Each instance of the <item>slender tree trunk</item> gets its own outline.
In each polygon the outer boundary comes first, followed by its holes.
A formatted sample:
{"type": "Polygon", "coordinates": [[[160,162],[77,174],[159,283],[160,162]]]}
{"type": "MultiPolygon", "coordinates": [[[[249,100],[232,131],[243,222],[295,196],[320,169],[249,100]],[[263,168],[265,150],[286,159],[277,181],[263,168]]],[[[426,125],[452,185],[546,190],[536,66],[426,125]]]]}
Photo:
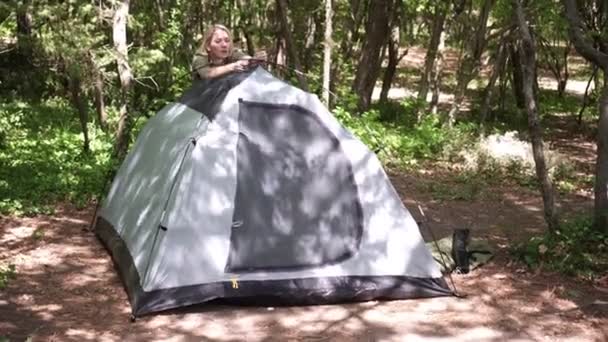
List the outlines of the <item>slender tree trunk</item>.
{"type": "Polygon", "coordinates": [[[247,48],[247,52],[250,56],[254,56],[255,52],[255,48],[252,35],[250,31],[251,21],[251,14],[248,10],[247,5],[244,0],[238,0],[237,3],[239,12],[241,17],[240,20],[240,28],[242,32],[245,39],[245,43],[247,48]]]}
{"type": "Polygon", "coordinates": [[[309,91],[307,80],[301,72],[302,70],[302,65],[300,61],[299,56],[295,47],[293,38],[289,27],[288,18],[287,5],[286,0],[277,0],[276,2],[279,13],[279,17],[281,25],[283,36],[285,40],[290,58],[295,67],[296,71],[296,76],[298,79],[301,88],[306,91],[309,91]]]}
{"type": "Polygon", "coordinates": [[[379,102],[384,103],[388,102],[388,94],[391,88],[394,77],[396,73],[397,67],[402,57],[399,56],[399,35],[398,28],[393,28],[393,33],[389,39],[389,42],[387,43],[388,55],[388,61],[387,66],[384,73],[380,95],[379,102]]]}
{"type": "Polygon", "coordinates": [[[369,15],[366,26],[366,35],[360,58],[358,63],[357,70],[353,86],[353,90],[359,98],[357,108],[359,114],[370,108],[372,94],[380,69],[381,60],[380,55],[389,33],[389,10],[391,6],[391,0],[375,0],[370,5],[369,15]]]}
{"type": "Polygon", "coordinates": [[[512,86],[517,107],[520,109],[525,109],[525,97],[523,93],[524,82],[522,72],[523,67],[521,62],[520,57],[519,47],[514,43],[510,45],[510,57],[513,82],[512,81],[512,86]]]}
{"type": "Polygon", "coordinates": [[[360,40],[359,30],[362,24],[366,11],[365,4],[365,0],[350,0],[350,6],[351,12],[347,19],[347,23],[348,31],[346,39],[342,39],[341,49],[341,53],[345,60],[349,60],[353,59],[353,52],[358,45],[360,40]]]}
{"type": "Polygon", "coordinates": [[[569,25],[569,35],[577,52],[589,61],[603,70],[604,78],[604,83],[599,102],[599,119],[597,137],[597,155],[594,194],[595,192],[594,215],[594,226],[597,231],[606,234],[608,233],[608,85],[608,54],[601,43],[597,49],[593,43],[587,40],[586,32],[582,32],[584,27],[580,18],[576,0],[562,0],[566,11],[566,15],[569,25]]]}
{"type": "Polygon", "coordinates": [[[577,122],[579,126],[581,126],[584,112],[588,104],[589,100],[590,99],[588,99],[590,86],[593,81],[597,76],[598,72],[598,68],[597,65],[594,65],[592,74],[586,86],[585,91],[583,98],[583,102],[580,110],[578,115],[577,122]]]}
{"type": "Polygon", "coordinates": [[[323,81],[322,98],[324,102],[329,108],[330,104],[331,62],[331,54],[333,42],[332,41],[332,30],[333,26],[332,21],[333,14],[332,7],[332,0],[325,0],[325,22],[324,45],[324,53],[323,76],[323,81]]]}
{"type": "Polygon", "coordinates": [[[106,132],[107,126],[107,114],[105,109],[104,92],[104,84],[103,75],[97,64],[94,59],[93,55],[91,51],[89,51],[88,56],[88,63],[91,70],[91,75],[93,79],[93,87],[92,91],[94,100],[95,107],[97,115],[98,123],[102,130],[106,132]]]}
{"type": "Polygon", "coordinates": [[[604,68],[604,85],[599,102],[599,118],[597,138],[597,145],[596,178],[594,190],[595,196],[595,201],[594,220],[596,228],[604,233],[608,233],[608,87],[605,85],[608,84],[608,72],[604,68]]]}
{"type": "Polygon", "coordinates": [[[527,23],[522,7],[521,0],[512,0],[512,4],[518,27],[521,40],[521,49],[519,49],[523,68],[522,73],[524,80],[523,84],[524,86],[523,91],[525,98],[525,103],[535,163],[537,176],[540,183],[544,206],[544,214],[549,232],[553,233],[558,230],[559,226],[557,211],[555,203],[555,194],[552,182],[550,178],[547,170],[544,152],[543,134],[539,116],[534,88],[536,74],[535,70],[536,66],[536,48],[527,23]]]}
{"type": "Polygon", "coordinates": [[[417,99],[422,102],[426,102],[433,69],[436,63],[437,55],[438,50],[444,30],[444,25],[447,13],[447,9],[444,3],[438,2],[435,6],[435,14],[433,20],[431,37],[430,40],[425,58],[425,62],[423,71],[421,75],[420,84],[417,99]]]}
{"type": "Polygon", "coordinates": [[[399,55],[401,25],[400,24],[402,12],[402,0],[396,0],[394,5],[393,14],[390,26],[391,33],[387,42],[388,56],[388,62],[384,73],[381,91],[379,101],[385,104],[388,100],[388,94],[391,88],[397,69],[399,62],[407,55],[408,51],[407,49],[403,54],[399,55]]]}
{"type": "Polygon", "coordinates": [[[474,35],[473,40],[469,42],[470,48],[466,51],[459,68],[457,75],[457,85],[452,106],[448,114],[447,121],[448,126],[453,125],[463,103],[466,95],[466,91],[470,82],[479,71],[481,57],[487,42],[486,38],[487,24],[490,12],[496,0],[484,0],[478,19],[476,29],[474,35]]]}
{"type": "Polygon", "coordinates": [[[479,116],[482,127],[485,125],[490,107],[494,89],[497,80],[499,76],[502,72],[504,67],[506,56],[506,47],[504,42],[499,45],[494,67],[491,75],[487,85],[484,91],[484,95],[480,112],[479,116]]]}
{"type": "Polygon", "coordinates": [[[32,16],[30,12],[30,4],[31,0],[25,0],[20,3],[17,7],[16,16],[16,26],[17,46],[19,51],[21,55],[28,59],[31,58],[33,46],[32,48],[33,40],[32,31],[33,21],[32,16]]]}
{"type": "Polygon", "coordinates": [[[128,100],[133,76],[129,65],[128,58],[127,33],[127,23],[129,11],[129,0],[122,0],[117,6],[114,14],[113,23],[113,39],[116,56],[116,60],[121,86],[121,91],[119,117],[118,128],[116,134],[115,151],[115,155],[121,159],[127,152],[131,127],[131,116],[128,112],[128,100]]]}
{"type": "MultiPolygon", "coordinates": [[[[431,101],[429,105],[429,109],[432,115],[436,115],[438,111],[438,107],[440,94],[441,90],[441,84],[443,73],[444,61],[445,39],[445,30],[440,36],[440,41],[438,46],[436,59],[431,78],[431,88],[432,94],[431,101]]],[[[420,121],[421,117],[418,113],[417,120],[420,121]]]]}
{"type": "Polygon", "coordinates": [[[90,152],[90,142],[88,132],[88,118],[87,107],[81,93],[81,80],[79,76],[75,76],[67,76],[70,78],[68,80],[70,93],[72,102],[77,111],[79,115],[79,119],[84,138],[84,142],[83,149],[85,153],[90,152]]]}
{"type": "Polygon", "coordinates": [[[161,31],[165,29],[165,23],[163,5],[162,0],[153,0],[155,1],[154,3],[156,8],[157,16],[157,22],[159,30],[161,31]]]}

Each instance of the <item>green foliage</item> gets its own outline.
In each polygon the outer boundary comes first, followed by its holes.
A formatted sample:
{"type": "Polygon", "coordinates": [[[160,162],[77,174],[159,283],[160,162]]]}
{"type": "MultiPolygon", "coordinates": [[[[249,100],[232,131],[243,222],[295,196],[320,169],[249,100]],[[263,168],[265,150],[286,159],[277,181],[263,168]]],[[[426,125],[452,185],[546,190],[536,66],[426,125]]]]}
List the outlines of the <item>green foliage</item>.
{"type": "Polygon", "coordinates": [[[512,252],[516,259],[522,262],[531,268],[545,267],[549,270],[580,277],[591,280],[605,274],[605,270],[608,269],[608,234],[602,233],[593,228],[591,217],[585,216],[565,222],[560,229],[553,234],[548,233],[542,236],[536,236],[516,246],[512,252]]]}
{"type": "Polygon", "coordinates": [[[57,201],[68,200],[81,207],[99,192],[110,164],[111,137],[97,129],[91,129],[91,154],[82,154],[83,139],[75,113],[64,100],[53,99],[39,104],[30,104],[18,101],[0,104],[0,133],[4,137],[0,152],[0,212],[21,215],[33,215],[39,213],[49,213],[57,201]]]}
{"type": "Polygon", "coordinates": [[[16,276],[16,269],[14,264],[9,264],[8,266],[4,267],[5,266],[0,266],[0,290],[4,289],[8,285],[9,281],[15,278],[16,276]]]}
{"type": "MultiPolygon", "coordinates": [[[[335,117],[367,145],[371,150],[376,152],[385,162],[406,165],[416,164],[419,160],[430,159],[436,160],[450,157],[449,152],[454,152],[461,149],[469,142],[473,141],[472,137],[473,131],[469,125],[458,125],[453,128],[442,126],[437,116],[428,115],[420,124],[413,124],[412,120],[407,118],[413,114],[408,111],[408,105],[403,105],[401,110],[403,114],[384,114],[377,108],[363,113],[360,117],[354,116],[342,107],[336,107],[334,113],[335,117]],[[401,118],[401,122],[387,122],[381,118],[395,115],[401,118]],[[409,122],[408,126],[404,124],[409,122]]],[[[394,106],[391,110],[395,110],[394,106]]]]}

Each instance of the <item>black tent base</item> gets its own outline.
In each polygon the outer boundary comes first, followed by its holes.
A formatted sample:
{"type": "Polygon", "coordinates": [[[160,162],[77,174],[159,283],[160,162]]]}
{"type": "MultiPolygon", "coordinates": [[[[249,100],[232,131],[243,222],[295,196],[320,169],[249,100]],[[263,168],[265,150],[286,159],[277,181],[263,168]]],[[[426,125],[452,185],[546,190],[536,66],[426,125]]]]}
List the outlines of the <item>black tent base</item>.
{"type": "Polygon", "coordinates": [[[234,305],[277,306],[315,305],[381,300],[424,298],[454,295],[443,278],[419,278],[404,276],[348,276],[261,280],[241,280],[237,278],[225,281],[149,291],[144,291],[141,286],[140,279],[132,258],[123,240],[109,222],[100,217],[96,226],[96,233],[112,256],[131,302],[133,317],[139,317],[147,314],[204,303],[220,303],[234,305]]]}

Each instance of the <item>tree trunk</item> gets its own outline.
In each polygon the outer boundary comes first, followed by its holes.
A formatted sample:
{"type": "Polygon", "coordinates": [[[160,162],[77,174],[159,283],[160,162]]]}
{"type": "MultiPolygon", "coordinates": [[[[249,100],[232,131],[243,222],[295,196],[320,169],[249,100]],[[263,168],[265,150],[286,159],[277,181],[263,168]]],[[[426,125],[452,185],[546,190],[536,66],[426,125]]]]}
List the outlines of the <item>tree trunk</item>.
{"type": "Polygon", "coordinates": [[[388,94],[390,90],[393,79],[396,72],[397,66],[399,62],[399,41],[398,34],[399,36],[398,28],[393,28],[393,31],[397,30],[396,37],[394,31],[391,35],[387,44],[388,54],[388,61],[387,66],[384,73],[381,91],[380,93],[379,102],[384,103],[388,102],[388,94]]]}
{"type": "Polygon", "coordinates": [[[391,4],[391,0],[375,0],[370,4],[369,15],[366,26],[366,35],[360,58],[358,62],[357,70],[353,85],[353,91],[358,97],[357,109],[360,114],[370,108],[373,90],[380,70],[380,54],[388,36],[389,30],[388,20],[391,4]]]}
{"type": "Polygon", "coordinates": [[[599,102],[599,119],[597,137],[597,156],[594,193],[595,191],[594,216],[594,228],[601,233],[608,234],[608,85],[608,55],[600,44],[599,49],[595,48],[593,43],[587,40],[587,32],[583,32],[583,26],[579,14],[576,0],[562,0],[566,10],[566,15],[569,25],[569,35],[578,53],[586,59],[603,70],[604,76],[604,83],[599,102]]]}
{"type": "Polygon", "coordinates": [[[237,2],[238,10],[240,14],[240,28],[243,35],[245,39],[246,49],[247,47],[247,53],[251,56],[255,56],[255,48],[252,35],[250,31],[251,21],[251,15],[247,7],[248,4],[243,1],[245,0],[238,0],[237,2]]]}
{"type": "Polygon", "coordinates": [[[32,31],[33,21],[32,16],[30,12],[30,0],[27,0],[18,5],[16,16],[16,26],[17,46],[20,53],[24,57],[29,59],[32,54],[32,48],[33,40],[32,31]]]}
{"type": "Polygon", "coordinates": [[[79,119],[84,138],[83,152],[87,153],[90,152],[90,142],[88,132],[88,118],[87,107],[84,100],[81,95],[81,80],[79,76],[70,75],[68,80],[70,93],[72,102],[77,111],[79,115],[79,119]]]}
{"type": "Polygon", "coordinates": [[[435,13],[433,21],[431,37],[430,40],[425,58],[425,63],[423,71],[421,75],[420,84],[417,99],[423,103],[426,102],[433,68],[436,63],[438,49],[444,29],[444,25],[447,13],[447,9],[444,3],[437,3],[435,6],[435,13]]]}
{"type": "Polygon", "coordinates": [[[115,155],[121,160],[127,152],[131,127],[131,116],[128,112],[128,100],[133,76],[128,60],[127,31],[127,23],[129,11],[129,0],[122,0],[117,6],[114,14],[113,23],[113,39],[116,56],[117,67],[121,85],[121,90],[120,105],[118,127],[116,134],[115,151],[115,155]]]}
{"type": "Polygon", "coordinates": [[[346,39],[342,39],[341,50],[340,54],[343,56],[344,60],[349,60],[353,59],[353,52],[359,43],[360,37],[359,33],[360,29],[364,16],[366,12],[365,4],[366,0],[350,0],[350,6],[351,12],[349,16],[347,16],[347,24],[348,30],[346,39]]]}
{"type": "Polygon", "coordinates": [[[521,41],[520,56],[522,64],[523,90],[530,134],[537,175],[541,188],[544,206],[544,216],[550,233],[557,231],[559,227],[558,217],[555,202],[555,194],[553,186],[547,170],[544,152],[543,134],[538,111],[534,87],[536,75],[536,47],[529,30],[528,24],[524,15],[521,0],[512,0],[512,4],[518,27],[521,41]]]}
{"type": "Polygon", "coordinates": [[[388,99],[388,95],[397,70],[398,65],[403,58],[407,55],[408,51],[407,49],[402,55],[399,55],[400,37],[400,24],[402,12],[402,0],[396,0],[395,2],[391,24],[391,33],[387,43],[388,55],[388,62],[383,78],[382,87],[379,100],[382,103],[386,103],[388,99]]]}
{"type": "Polygon", "coordinates": [[[584,94],[581,108],[578,115],[577,122],[579,126],[581,126],[584,112],[589,102],[589,91],[591,83],[592,83],[597,76],[598,72],[598,68],[597,65],[594,65],[592,74],[586,86],[584,94]]]}
{"type": "MultiPolygon", "coordinates": [[[[429,105],[429,110],[431,114],[436,115],[438,111],[438,107],[441,87],[441,82],[443,73],[444,61],[445,37],[446,36],[445,31],[440,35],[439,46],[438,46],[436,59],[431,78],[431,88],[432,94],[431,101],[429,105]]],[[[421,115],[417,115],[418,123],[421,119],[421,115]]]]}
{"type": "Polygon", "coordinates": [[[474,35],[473,40],[468,42],[469,47],[464,56],[458,70],[457,77],[457,84],[453,104],[448,114],[447,121],[448,126],[452,126],[455,121],[456,117],[459,112],[466,95],[466,91],[470,82],[475,76],[479,70],[481,57],[487,42],[486,38],[487,24],[490,12],[496,0],[484,0],[478,19],[476,29],[474,35]]]}
{"type": "Polygon", "coordinates": [[[157,19],[158,29],[162,32],[165,28],[165,23],[162,0],[154,0],[157,14],[157,19]]]}
{"type": "Polygon", "coordinates": [[[332,7],[332,0],[325,0],[325,22],[324,45],[324,53],[323,76],[323,81],[322,98],[324,103],[330,108],[330,104],[331,62],[331,52],[333,43],[332,40],[332,30],[333,26],[332,21],[333,14],[332,7]]]}
{"type": "Polygon", "coordinates": [[[522,63],[520,59],[519,47],[514,43],[510,45],[510,56],[512,75],[512,86],[516,102],[517,108],[521,109],[525,109],[525,97],[523,93],[523,86],[524,88],[522,71],[523,69],[522,63]]]}
{"type": "Polygon", "coordinates": [[[501,74],[505,63],[506,55],[506,43],[502,43],[499,45],[494,67],[491,75],[487,85],[484,91],[484,95],[479,115],[481,126],[484,127],[487,119],[488,113],[490,109],[491,102],[496,81],[501,74]]]}
{"type": "Polygon", "coordinates": [[[103,75],[97,64],[94,59],[93,55],[90,50],[88,53],[88,64],[92,74],[93,82],[93,87],[92,91],[94,100],[94,103],[97,115],[98,123],[102,130],[105,131],[107,130],[107,114],[105,109],[104,92],[104,84],[103,75]]]}
{"type": "Polygon", "coordinates": [[[605,85],[608,84],[608,72],[604,68],[604,85],[599,102],[599,120],[597,136],[597,147],[596,176],[594,191],[595,195],[594,226],[601,232],[608,233],[608,87],[605,85]]]}
{"type": "Polygon", "coordinates": [[[301,88],[306,91],[309,91],[308,83],[302,72],[302,65],[299,58],[289,26],[288,20],[287,5],[286,0],[277,0],[276,2],[279,13],[279,17],[281,25],[281,29],[286,43],[288,52],[292,62],[296,70],[296,76],[298,79],[301,88]]]}

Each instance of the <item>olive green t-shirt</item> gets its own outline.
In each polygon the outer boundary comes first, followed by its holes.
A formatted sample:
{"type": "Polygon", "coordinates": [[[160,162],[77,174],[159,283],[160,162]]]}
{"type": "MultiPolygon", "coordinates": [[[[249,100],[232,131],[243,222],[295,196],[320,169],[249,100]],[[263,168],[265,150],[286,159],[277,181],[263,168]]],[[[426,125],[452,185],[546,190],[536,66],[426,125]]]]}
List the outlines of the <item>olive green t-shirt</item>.
{"type": "Polygon", "coordinates": [[[216,66],[225,65],[236,61],[249,56],[239,49],[234,49],[232,55],[228,57],[221,63],[217,63],[213,64],[210,60],[208,54],[203,50],[199,50],[195,53],[192,64],[192,71],[194,79],[202,79],[207,78],[210,68],[216,66]]]}

